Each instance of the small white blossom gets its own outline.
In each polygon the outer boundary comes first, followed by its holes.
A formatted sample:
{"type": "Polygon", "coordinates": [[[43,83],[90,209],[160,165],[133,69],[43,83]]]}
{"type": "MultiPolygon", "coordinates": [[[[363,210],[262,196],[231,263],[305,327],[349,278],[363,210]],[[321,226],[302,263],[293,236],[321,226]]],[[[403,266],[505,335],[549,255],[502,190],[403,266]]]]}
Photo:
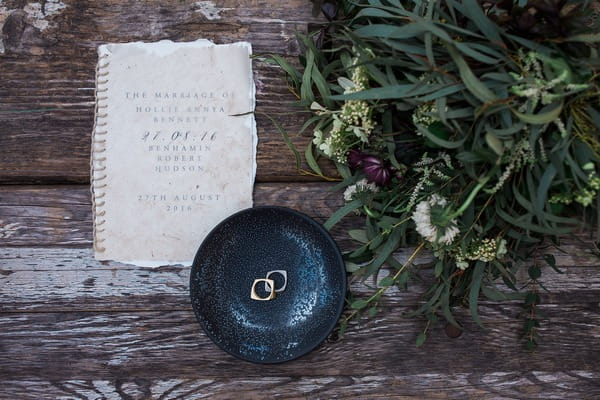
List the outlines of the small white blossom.
{"type": "Polygon", "coordinates": [[[507,243],[505,239],[489,238],[485,238],[480,240],[476,240],[469,245],[467,249],[464,250],[459,247],[454,256],[457,268],[463,270],[467,269],[470,266],[469,261],[477,261],[490,262],[496,259],[500,259],[506,255],[508,251],[507,248],[507,243]]]}
{"type": "MultiPolygon", "coordinates": [[[[471,247],[467,253],[465,258],[472,260],[477,260],[485,262],[490,262],[497,258],[498,250],[498,240],[493,238],[485,238],[475,242],[471,247]]],[[[501,249],[501,254],[506,250],[501,249]]]]}
{"type": "Polygon", "coordinates": [[[313,143],[318,146],[322,143],[323,143],[323,132],[320,130],[315,130],[314,133],[313,143]]]}
{"type": "Polygon", "coordinates": [[[552,122],[554,122],[554,123],[557,127],[560,133],[562,138],[564,138],[568,136],[568,133],[565,126],[563,122],[560,118],[558,118],[552,122]]]}
{"type": "Polygon", "coordinates": [[[536,160],[535,151],[531,147],[527,138],[525,138],[516,144],[512,152],[507,153],[508,159],[508,164],[495,186],[488,193],[495,193],[501,188],[512,175],[514,171],[517,171],[527,164],[532,165],[536,160]]]}
{"type": "Polygon", "coordinates": [[[368,192],[375,193],[379,191],[379,188],[373,183],[369,183],[366,179],[362,179],[358,181],[357,180],[356,184],[348,186],[344,192],[343,196],[344,200],[348,202],[352,200],[354,195],[359,192],[368,192]]]}
{"type": "Polygon", "coordinates": [[[328,110],[317,102],[315,100],[313,103],[312,101],[310,108],[311,110],[324,113],[328,110]]]}
{"type": "MultiPolygon", "coordinates": [[[[434,103],[423,103],[415,108],[412,114],[412,120],[415,125],[420,125],[426,127],[428,127],[434,123],[440,121],[436,104],[434,103]]],[[[419,131],[418,135],[422,135],[419,131]]]]}
{"type": "Polygon", "coordinates": [[[452,164],[450,156],[446,152],[442,152],[434,159],[430,157],[425,152],[420,161],[414,164],[414,170],[422,175],[422,176],[414,187],[409,198],[408,209],[412,209],[416,202],[418,196],[425,186],[433,186],[434,184],[431,179],[432,175],[439,178],[443,181],[447,181],[451,178],[448,175],[442,172],[441,168],[445,167],[453,171],[454,167],[452,164]]]}
{"type": "Polygon", "coordinates": [[[415,211],[412,216],[412,218],[416,225],[416,230],[423,238],[432,243],[447,244],[451,244],[458,234],[459,230],[456,225],[456,220],[454,219],[450,222],[448,226],[444,228],[443,233],[438,237],[441,228],[433,225],[431,221],[431,207],[436,206],[444,207],[447,203],[446,199],[434,193],[430,198],[417,204],[415,211]]]}
{"type": "Polygon", "coordinates": [[[337,81],[340,86],[344,89],[344,93],[350,93],[354,92],[356,87],[355,83],[350,80],[350,79],[343,77],[339,77],[337,81]]]}
{"type": "Polygon", "coordinates": [[[456,263],[456,267],[459,269],[464,271],[465,270],[469,267],[469,263],[467,261],[463,260],[457,260],[456,263]]]}
{"type": "Polygon", "coordinates": [[[331,157],[333,152],[332,145],[332,137],[330,136],[318,146],[320,147],[319,148],[326,156],[331,157]]]}
{"type": "Polygon", "coordinates": [[[507,241],[504,239],[499,239],[501,240],[497,241],[496,254],[496,258],[499,259],[506,255],[508,251],[507,248],[507,241]]]}
{"type": "Polygon", "coordinates": [[[543,64],[555,65],[552,60],[546,59],[536,52],[530,52],[525,55],[523,52],[519,52],[520,58],[524,63],[524,69],[527,73],[523,75],[513,73],[509,73],[517,83],[510,87],[510,91],[516,95],[527,99],[527,101],[522,103],[518,108],[520,112],[530,111],[536,108],[538,104],[547,105],[558,101],[566,95],[583,90],[587,89],[588,85],[584,83],[566,83],[569,79],[570,74],[568,69],[561,67],[561,72],[554,78],[549,81],[543,72],[543,64]]]}
{"type": "MultiPolygon", "coordinates": [[[[369,80],[369,75],[368,77],[367,69],[363,66],[357,66],[352,73],[351,80],[354,86],[351,90],[355,92],[364,90],[368,88],[369,80]]],[[[358,58],[353,60],[353,65],[358,64],[358,58]]]]}
{"type": "Polygon", "coordinates": [[[369,139],[368,138],[368,132],[365,131],[359,127],[355,127],[357,126],[351,128],[355,136],[359,138],[362,142],[367,143],[368,143],[369,139]]]}

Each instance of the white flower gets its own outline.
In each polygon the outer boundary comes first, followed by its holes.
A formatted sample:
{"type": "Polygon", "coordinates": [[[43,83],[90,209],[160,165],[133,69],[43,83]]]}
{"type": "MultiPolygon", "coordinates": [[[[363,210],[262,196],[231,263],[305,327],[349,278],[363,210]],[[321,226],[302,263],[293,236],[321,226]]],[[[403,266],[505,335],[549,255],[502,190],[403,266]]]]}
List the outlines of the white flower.
{"type": "MultiPolygon", "coordinates": [[[[440,121],[436,104],[434,103],[423,103],[415,108],[412,114],[412,120],[415,125],[420,125],[426,127],[428,127],[434,123],[440,121]]],[[[420,132],[417,134],[421,134],[420,132]]]]}
{"type": "Polygon", "coordinates": [[[351,93],[356,90],[356,86],[354,82],[353,83],[350,79],[343,77],[339,77],[337,81],[340,86],[344,89],[344,93],[351,93]]]}
{"type": "Polygon", "coordinates": [[[313,143],[318,146],[319,145],[322,143],[323,143],[323,132],[320,130],[315,130],[314,133],[313,143]]]}
{"type": "Polygon", "coordinates": [[[353,132],[354,133],[356,137],[360,138],[361,141],[365,143],[368,143],[368,133],[359,127],[356,127],[356,126],[352,128],[353,132]]]}
{"type": "Polygon", "coordinates": [[[314,111],[326,112],[327,110],[326,108],[322,106],[317,102],[316,103],[315,101],[311,103],[310,109],[314,111]]]}
{"type": "Polygon", "coordinates": [[[467,261],[463,260],[457,260],[456,263],[456,267],[459,269],[464,271],[465,270],[469,267],[469,263],[467,261]]]}
{"type": "Polygon", "coordinates": [[[332,144],[332,138],[330,135],[326,140],[319,145],[319,148],[326,156],[331,157],[333,153],[332,144]]]}
{"type": "Polygon", "coordinates": [[[501,239],[497,242],[496,253],[496,258],[500,259],[501,258],[505,255],[507,254],[507,242],[505,239],[501,239]]]}
{"type": "Polygon", "coordinates": [[[412,216],[412,218],[416,225],[416,230],[423,238],[432,243],[447,244],[451,244],[459,232],[459,230],[456,225],[456,221],[454,218],[443,231],[442,235],[438,237],[438,235],[440,228],[432,224],[431,219],[431,206],[439,206],[444,207],[447,203],[446,199],[434,193],[429,199],[418,203],[412,216]]]}
{"type": "Polygon", "coordinates": [[[356,184],[348,186],[344,192],[343,196],[344,200],[348,202],[352,200],[354,195],[359,192],[368,192],[375,193],[379,191],[379,188],[373,183],[369,183],[366,179],[362,179],[358,181],[357,180],[356,184]]]}
{"type": "Polygon", "coordinates": [[[565,126],[563,122],[560,118],[557,118],[557,119],[553,121],[556,126],[561,134],[561,137],[564,138],[568,135],[568,131],[567,131],[565,126]]]}
{"type": "Polygon", "coordinates": [[[344,123],[340,120],[338,116],[334,114],[333,117],[333,121],[332,130],[333,132],[337,132],[341,131],[344,126],[344,123]]]}

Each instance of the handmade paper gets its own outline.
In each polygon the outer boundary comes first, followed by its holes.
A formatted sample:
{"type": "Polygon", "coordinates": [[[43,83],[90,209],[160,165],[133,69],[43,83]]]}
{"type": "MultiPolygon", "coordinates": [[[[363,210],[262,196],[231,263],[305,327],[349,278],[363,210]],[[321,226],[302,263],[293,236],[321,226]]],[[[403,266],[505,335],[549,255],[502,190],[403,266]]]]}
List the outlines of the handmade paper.
{"type": "Polygon", "coordinates": [[[113,260],[141,265],[190,264],[203,239],[216,224],[233,213],[252,206],[252,192],[255,173],[256,129],[253,115],[255,91],[251,66],[251,47],[249,43],[217,45],[205,40],[186,43],[173,42],[110,44],[100,46],[97,85],[97,106],[92,159],[95,234],[94,239],[95,257],[100,260],[113,260]]]}

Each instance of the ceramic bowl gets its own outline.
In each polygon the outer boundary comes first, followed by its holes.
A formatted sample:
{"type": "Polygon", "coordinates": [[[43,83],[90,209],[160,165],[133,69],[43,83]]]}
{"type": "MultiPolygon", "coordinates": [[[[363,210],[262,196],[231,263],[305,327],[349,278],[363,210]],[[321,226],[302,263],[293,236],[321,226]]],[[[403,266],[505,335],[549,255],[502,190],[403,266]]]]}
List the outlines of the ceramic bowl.
{"type": "Polygon", "coordinates": [[[206,333],[220,348],[241,359],[259,363],[278,363],[294,359],[308,353],[324,341],[334,328],[343,308],[346,289],[345,266],[340,252],[330,234],[319,224],[304,214],[282,207],[256,207],[239,212],[226,219],[213,229],[200,246],[194,261],[190,278],[191,301],[198,321],[206,333]]]}

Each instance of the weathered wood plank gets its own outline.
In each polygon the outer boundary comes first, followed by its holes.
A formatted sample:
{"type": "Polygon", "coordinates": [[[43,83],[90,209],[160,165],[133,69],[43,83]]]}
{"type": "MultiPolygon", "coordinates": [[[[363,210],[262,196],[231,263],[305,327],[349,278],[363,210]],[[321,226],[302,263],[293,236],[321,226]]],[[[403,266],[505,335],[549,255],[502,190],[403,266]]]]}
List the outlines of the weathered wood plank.
{"type": "MultiPolygon", "coordinates": [[[[160,310],[189,310],[189,267],[171,266],[156,268],[145,268],[111,262],[94,261],[91,249],[43,248],[6,248],[0,250],[0,312],[10,312],[109,311],[116,312],[160,310]]],[[[579,266],[571,264],[573,258],[557,258],[557,264],[565,274],[558,274],[549,268],[544,270],[542,281],[549,292],[542,292],[543,302],[547,304],[565,304],[587,302],[594,302],[600,294],[600,266],[579,266]]],[[[424,292],[426,283],[415,281],[409,285],[409,291],[402,291],[391,287],[382,301],[382,305],[398,307],[404,310],[420,303],[420,295],[424,292]]],[[[352,282],[353,293],[366,295],[372,290],[360,282],[352,282]]],[[[426,256],[416,260],[416,265],[429,261],[426,256]]],[[[399,259],[406,258],[408,252],[398,255],[399,259]]],[[[514,316],[519,313],[513,309],[508,313],[514,316]]],[[[576,260],[587,260],[578,255],[576,260]]],[[[496,317],[483,315],[483,319],[496,317]]],[[[382,271],[381,278],[388,272],[382,271]]]]}
{"type": "Polygon", "coordinates": [[[599,373],[598,353],[591,350],[600,348],[600,311],[597,304],[540,307],[550,320],[540,328],[544,344],[534,353],[524,352],[519,337],[521,322],[489,324],[485,332],[465,318],[466,331],[459,339],[445,337],[442,324],[430,326],[431,338],[421,349],[414,345],[415,337],[424,326],[424,322],[404,319],[396,309],[383,310],[379,317],[366,323],[359,329],[350,329],[341,341],[325,343],[316,350],[294,362],[259,367],[240,361],[218,349],[202,332],[191,311],[171,311],[124,313],[40,313],[0,314],[0,339],[1,347],[0,380],[36,378],[47,380],[109,379],[132,376],[140,379],[165,378],[215,378],[315,376],[424,374],[520,372],[536,371],[553,372],[577,370],[599,373]]]}
{"type": "MultiPolygon", "coordinates": [[[[91,205],[89,187],[85,185],[25,186],[0,186],[0,248],[4,246],[90,246],[92,240],[91,205]]],[[[254,196],[255,205],[275,205],[291,207],[323,222],[337,209],[343,205],[342,193],[330,191],[332,183],[277,183],[273,183],[260,183],[255,185],[254,196]]],[[[594,253],[594,237],[588,233],[581,233],[562,238],[560,250],[548,249],[555,256],[559,265],[570,266],[593,266],[600,265],[598,255],[594,253]]],[[[345,227],[356,226],[358,220],[348,217],[348,221],[332,232],[342,249],[348,249],[351,242],[346,233],[345,227]]]]}
{"type": "MultiPolygon", "coordinates": [[[[0,170],[0,183],[85,183],[89,181],[89,159],[93,114],[95,65],[97,60],[96,47],[102,43],[111,42],[172,40],[181,41],[208,38],[220,43],[244,40],[251,41],[255,53],[299,54],[295,33],[306,31],[307,24],[315,20],[311,15],[311,5],[303,0],[281,2],[227,0],[216,3],[209,1],[183,1],[166,3],[157,1],[126,3],[114,0],[92,1],[58,1],[27,4],[21,1],[9,0],[2,3],[0,11],[0,69],[2,76],[0,83],[0,170]]],[[[271,114],[289,128],[291,133],[297,132],[304,120],[285,104],[295,101],[286,86],[281,70],[258,59],[254,64],[257,90],[257,112],[271,114]]],[[[260,140],[257,158],[259,166],[257,181],[312,179],[300,175],[289,161],[290,155],[274,126],[261,114],[257,118],[260,140]]],[[[293,137],[297,145],[304,146],[309,138],[293,137]]]]}
{"type": "MultiPolygon", "coordinates": [[[[86,184],[77,186],[0,186],[0,246],[25,245],[45,246],[64,245],[77,245],[90,246],[92,238],[91,200],[89,188],[86,184]]],[[[312,183],[298,184],[284,183],[261,183],[255,185],[254,196],[255,205],[279,205],[294,208],[311,216],[322,222],[343,202],[341,195],[330,191],[331,185],[326,183],[312,183]]]]}
{"type": "Polygon", "coordinates": [[[600,372],[576,370],[557,373],[550,373],[542,371],[514,372],[423,374],[413,373],[400,376],[386,375],[362,375],[358,373],[336,376],[306,377],[261,377],[238,379],[210,378],[139,379],[128,377],[124,379],[51,381],[36,379],[9,381],[0,381],[0,397],[4,394],[21,399],[61,398],[104,399],[186,399],[190,398],[231,399],[232,387],[236,388],[236,398],[252,400],[272,399],[349,399],[353,400],[378,398],[399,400],[419,398],[440,399],[516,399],[520,398],[537,399],[593,399],[600,395],[596,381],[600,380],[600,372]]]}
{"type": "Polygon", "coordinates": [[[297,30],[305,28],[306,24],[316,19],[311,16],[311,6],[302,0],[291,0],[284,3],[262,0],[232,0],[206,1],[184,0],[176,2],[153,0],[142,2],[125,2],[117,0],[56,0],[29,5],[22,0],[5,0],[0,11],[0,27],[4,33],[0,53],[6,57],[18,55],[49,55],[64,54],[79,55],[82,50],[96,47],[99,43],[142,40],[153,41],[168,39],[181,41],[205,38],[221,42],[227,42],[245,40],[252,41],[257,50],[290,54],[299,51],[293,35],[297,30]]]}
{"type": "MultiPolygon", "coordinates": [[[[61,66],[50,62],[45,68],[31,66],[39,75],[34,78],[24,74],[22,65],[12,66],[17,70],[7,77],[5,71],[7,66],[0,56],[0,67],[4,76],[0,88],[0,146],[3,150],[0,154],[0,183],[85,183],[89,181],[89,159],[94,112],[93,107],[93,77],[95,61],[91,60],[87,69],[91,75],[84,81],[67,76],[55,76],[54,69],[61,66]]],[[[279,121],[288,131],[293,143],[299,148],[305,147],[310,137],[297,135],[305,119],[298,109],[289,105],[295,100],[285,85],[281,70],[271,65],[256,61],[255,79],[257,87],[257,101],[256,116],[259,139],[257,155],[257,181],[316,180],[298,172],[294,163],[292,154],[285,144],[280,133],[265,114],[279,121]]],[[[335,174],[334,167],[324,164],[326,174],[335,174]]]]}

